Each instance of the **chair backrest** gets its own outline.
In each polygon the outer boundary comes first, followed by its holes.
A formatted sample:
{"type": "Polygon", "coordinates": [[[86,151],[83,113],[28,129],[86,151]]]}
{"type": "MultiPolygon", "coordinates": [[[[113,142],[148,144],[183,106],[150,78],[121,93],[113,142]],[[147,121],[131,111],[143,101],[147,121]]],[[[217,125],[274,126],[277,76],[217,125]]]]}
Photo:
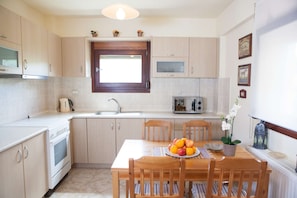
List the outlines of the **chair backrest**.
{"type": "Polygon", "coordinates": [[[147,197],[145,198],[154,197],[177,198],[183,198],[184,196],[185,163],[184,159],[171,158],[166,156],[145,156],[135,160],[131,158],[129,160],[129,179],[130,197],[132,198],[139,197],[137,198],[147,197]]]}
{"type": "Polygon", "coordinates": [[[190,121],[183,123],[183,137],[185,137],[191,139],[195,141],[204,140],[208,140],[209,142],[212,138],[212,128],[211,123],[203,120],[190,120],[190,121]]]}
{"type": "Polygon", "coordinates": [[[171,141],[172,128],[172,124],[170,121],[166,120],[148,120],[148,121],[144,123],[142,138],[143,139],[153,141],[171,141]]]}
{"type": "Polygon", "coordinates": [[[261,198],[262,194],[263,185],[267,168],[267,162],[254,159],[238,158],[224,158],[220,160],[211,159],[209,167],[208,184],[207,182],[206,198],[211,198],[215,197],[218,198],[243,197],[252,198],[250,197],[261,198]]]}

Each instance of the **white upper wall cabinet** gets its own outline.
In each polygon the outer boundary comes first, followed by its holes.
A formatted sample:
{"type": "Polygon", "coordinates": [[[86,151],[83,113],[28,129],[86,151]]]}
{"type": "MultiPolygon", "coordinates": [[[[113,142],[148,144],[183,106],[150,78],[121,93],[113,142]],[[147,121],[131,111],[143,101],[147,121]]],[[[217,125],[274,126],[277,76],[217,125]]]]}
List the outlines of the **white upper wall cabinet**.
{"type": "Polygon", "coordinates": [[[61,77],[62,75],[62,41],[60,37],[54,33],[48,32],[48,50],[49,68],[49,76],[55,77],[61,77]]]}
{"type": "Polygon", "coordinates": [[[87,51],[84,37],[64,37],[66,38],[62,38],[62,60],[63,76],[66,77],[86,77],[87,68],[86,67],[86,51],[87,51]]]}
{"type": "Polygon", "coordinates": [[[28,75],[37,75],[48,76],[48,58],[47,35],[47,31],[44,27],[34,24],[27,20],[23,18],[21,19],[22,31],[22,39],[23,61],[23,74],[28,75]]]}
{"type": "Polygon", "coordinates": [[[154,37],[152,40],[152,56],[155,57],[186,57],[188,56],[189,44],[189,39],[185,37],[154,37]]]}
{"type": "Polygon", "coordinates": [[[21,45],[21,17],[10,11],[0,6],[0,39],[3,40],[11,42],[17,44],[21,45]]]}
{"type": "Polygon", "coordinates": [[[211,78],[215,78],[218,77],[218,39],[216,38],[190,38],[189,47],[190,45],[189,56],[189,77],[211,78]]]}

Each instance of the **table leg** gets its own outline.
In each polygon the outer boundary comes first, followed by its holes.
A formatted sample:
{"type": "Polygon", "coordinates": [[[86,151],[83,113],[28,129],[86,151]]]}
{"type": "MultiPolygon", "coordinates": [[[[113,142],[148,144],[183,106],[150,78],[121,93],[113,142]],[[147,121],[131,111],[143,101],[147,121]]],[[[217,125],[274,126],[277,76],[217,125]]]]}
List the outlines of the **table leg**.
{"type": "Polygon", "coordinates": [[[120,183],[119,179],[119,175],[118,171],[112,171],[112,186],[113,194],[113,198],[119,198],[120,196],[120,187],[119,183],[120,183]]]}

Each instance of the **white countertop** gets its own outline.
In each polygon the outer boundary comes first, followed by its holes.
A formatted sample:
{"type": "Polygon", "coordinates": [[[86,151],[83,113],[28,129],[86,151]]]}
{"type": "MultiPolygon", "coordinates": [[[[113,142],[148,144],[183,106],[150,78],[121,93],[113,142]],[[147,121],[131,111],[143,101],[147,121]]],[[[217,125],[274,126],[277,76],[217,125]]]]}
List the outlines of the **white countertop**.
{"type": "Polygon", "coordinates": [[[214,113],[190,114],[175,114],[171,112],[149,112],[131,113],[123,113],[112,115],[96,115],[96,111],[91,112],[71,112],[67,113],[53,112],[49,112],[27,119],[20,120],[3,125],[0,125],[0,152],[1,152],[34,136],[40,133],[48,130],[50,125],[59,121],[65,121],[70,120],[73,118],[89,118],[93,119],[98,118],[127,118],[160,119],[220,119],[220,116],[214,113]],[[29,124],[32,123],[32,126],[29,124]]]}
{"type": "Polygon", "coordinates": [[[16,145],[29,139],[43,132],[46,132],[48,128],[44,127],[20,127],[0,126],[0,152],[1,152],[16,145]]]}

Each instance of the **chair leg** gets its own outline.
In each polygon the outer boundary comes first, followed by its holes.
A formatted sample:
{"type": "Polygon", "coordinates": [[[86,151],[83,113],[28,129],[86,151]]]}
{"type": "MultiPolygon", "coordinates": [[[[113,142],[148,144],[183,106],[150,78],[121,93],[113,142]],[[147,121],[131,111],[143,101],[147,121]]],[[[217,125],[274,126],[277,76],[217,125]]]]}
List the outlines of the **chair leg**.
{"type": "Polygon", "coordinates": [[[129,198],[129,180],[126,180],[126,198],[129,198]]]}
{"type": "Polygon", "coordinates": [[[189,181],[189,190],[188,188],[189,194],[189,198],[192,198],[192,188],[193,184],[192,181],[189,181]]]}

